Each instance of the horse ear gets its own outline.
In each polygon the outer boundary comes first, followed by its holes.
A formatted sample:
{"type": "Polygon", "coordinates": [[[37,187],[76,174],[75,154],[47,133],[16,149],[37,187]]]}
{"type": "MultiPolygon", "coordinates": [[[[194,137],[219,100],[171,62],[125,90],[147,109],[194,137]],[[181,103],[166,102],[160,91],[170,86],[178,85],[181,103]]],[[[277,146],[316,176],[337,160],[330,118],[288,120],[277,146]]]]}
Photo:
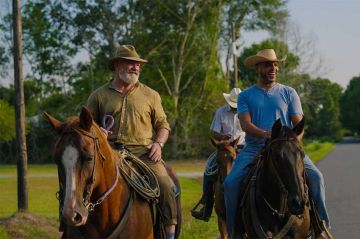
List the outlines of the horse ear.
{"type": "Polygon", "coordinates": [[[88,131],[89,131],[92,125],[93,121],[93,120],[92,116],[90,112],[86,106],[83,106],[80,115],[80,127],[85,130],[88,131]]]}
{"type": "Polygon", "coordinates": [[[301,121],[297,123],[295,127],[293,127],[292,131],[296,133],[296,135],[300,135],[303,132],[305,124],[305,117],[303,117],[301,121]]]}
{"type": "Polygon", "coordinates": [[[278,118],[274,124],[273,123],[271,138],[273,139],[279,137],[282,127],[282,124],[280,118],[279,119],[278,118]]]}
{"type": "Polygon", "coordinates": [[[214,146],[217,147],[217,144],[219,144],[219,141],[215,140],[217,139],[211,138],[210,139],[211,141],[214,146]]]}
{"type": "Polygon", "coordinates": [[[50,124],[53,129],[59,134],[61,133],[62,129],[61,124],[62,126],[62,122],[56,119],[50,115],[46,112],[43,112],[43,114],[46,118],[50,124]]]}

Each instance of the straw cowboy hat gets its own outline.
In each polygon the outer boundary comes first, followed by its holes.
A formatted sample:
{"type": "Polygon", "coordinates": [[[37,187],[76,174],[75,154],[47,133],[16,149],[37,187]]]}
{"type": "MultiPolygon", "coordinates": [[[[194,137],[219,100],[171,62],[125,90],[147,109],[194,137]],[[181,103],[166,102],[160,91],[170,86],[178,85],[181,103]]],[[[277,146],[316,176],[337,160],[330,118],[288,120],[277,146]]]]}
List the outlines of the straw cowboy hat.
{"type": "Polygon", "coordinates": [[[237,106],[238,96],[241,91],[239,88],[233,88],[230,93],[231,94],[223,93],[223,95],[228,104],[233,108],[237,108],[237,106]]]}
{"type": "Polygon", "coordinates": [[[253,70],[258,63],[267,62],[284,62],[286,59],[286,55],[285,57],[281,59],[277,59],[277,57],[275,51],[272,49],[264,49],[260,51],[255,55],[247,57],[244,61],[244,65],[248,68],[253,70]]]}
{"type": "Polygon", "coordinates": [[[144,63],[148,62],[147,60],[141,59],[136,51],[134,46],[130,45],[122,45],[117,48],[114,56],[108,60],[108,68],[112,71],[113,71],[115,70],[114,65],[115,61],[119,59],[125,59],[139,62],[144,63]]]}

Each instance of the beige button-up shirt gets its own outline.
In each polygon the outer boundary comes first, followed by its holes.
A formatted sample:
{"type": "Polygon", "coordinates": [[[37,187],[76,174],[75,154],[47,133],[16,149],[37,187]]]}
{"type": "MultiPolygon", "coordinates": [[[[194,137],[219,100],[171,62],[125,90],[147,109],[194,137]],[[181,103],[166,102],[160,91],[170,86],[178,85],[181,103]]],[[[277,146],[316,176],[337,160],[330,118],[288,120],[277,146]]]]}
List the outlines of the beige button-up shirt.
{"type": "Polygon", "coordinates": [[[113,143],[117,142],[125,145],[136,154],[141,154],[147,152],[146,146],[154,142],[154,138],[159,129],[164,128],[170,130],[166,115],[162,106],[160,95],[154,90],[139,82],[125,95],[112,88],[110,82],[109,82],[96,90],[89,96],[87,104],[93,115],[95,121],[101,126],[102,118],[106,115],[112,115],[114,118],[114,127],[110,130],[114,133],[108,137],[109,142],[113,143]]]}

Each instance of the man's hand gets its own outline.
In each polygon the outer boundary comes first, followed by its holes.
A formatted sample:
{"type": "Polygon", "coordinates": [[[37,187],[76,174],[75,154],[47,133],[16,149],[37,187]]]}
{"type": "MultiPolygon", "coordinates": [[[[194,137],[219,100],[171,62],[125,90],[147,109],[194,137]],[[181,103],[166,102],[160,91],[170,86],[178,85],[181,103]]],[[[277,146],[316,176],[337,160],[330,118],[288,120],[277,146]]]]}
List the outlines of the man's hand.
{"type": "Polygon", "coordinates": [[[149,158],[155,162],[157,162],[161,160],[162,158],[162,149],[159,143],[155,142],[153,143],[148,145],[147,148],[150,149],[149,156],[149,158]]]}
{"type": "Polygon", "coordinates": [[[112,135],[112,131],[109,131],[102,127],[100,127],[101,131],[104,133],[106,138],[110,135],[112,135]]]}
{"type": "Polygon", "coordinates": [[[266,139],[271,139],[271,131],[263,131],[263,138],[266,139]]]}

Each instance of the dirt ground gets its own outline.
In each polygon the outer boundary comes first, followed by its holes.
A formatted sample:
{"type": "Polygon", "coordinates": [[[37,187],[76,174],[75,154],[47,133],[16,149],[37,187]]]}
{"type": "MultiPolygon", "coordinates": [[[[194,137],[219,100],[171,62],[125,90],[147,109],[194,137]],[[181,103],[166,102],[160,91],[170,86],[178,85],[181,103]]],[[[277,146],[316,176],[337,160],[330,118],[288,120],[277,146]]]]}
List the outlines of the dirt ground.
{"type": "Polygon", "coordinates": [[[10,238],[22,239],[39,238],[60,238],[61,234],[59,233],[58,228],[57,221],[55,220],[52,221],[43,217],[39,216],[29,213],[23,212],[19,212],[8,218],[0,219],[0,225],[7,233],[10,238]]]}

